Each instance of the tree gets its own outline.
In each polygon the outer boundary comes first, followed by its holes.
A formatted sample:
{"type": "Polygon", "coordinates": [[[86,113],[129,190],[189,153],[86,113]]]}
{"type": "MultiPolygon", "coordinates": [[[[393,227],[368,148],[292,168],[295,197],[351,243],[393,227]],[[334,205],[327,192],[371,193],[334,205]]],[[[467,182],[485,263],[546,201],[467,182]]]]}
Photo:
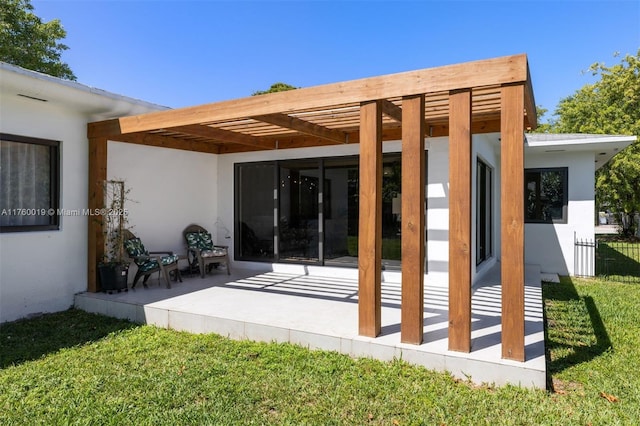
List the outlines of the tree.
{"type": "MultiPolygon", "coordinates": [[[[600,77],[595,83],[586,85],[570,96],[561,100],[554,114],[555,118],[550,125],[550,132],[558,133],[622,134],[640,136],[640,49],[635,56],[627,54],[618,64],[609,67],[602,63],[595,63],[589,69],[592,75],[600,77]]],[[[635,212],[640,212],[640,140],[636,142],[613,157],[608,164],[599,169],[596,176],[596,196],[598,205],[607,206],[618,215],[622,228],[622,234],[633,235],[636,230],[634,221],[630,219],[635,212]]]]}
{"type": "Polygon", "coordinates": [[[31,0],[0,0],[0,60],[35,71],[70,80],[76,80],[75,76],[68,65],[61,61],[61,53],[69,48],[58,41],[66,37],[66,32],[58,19],[45,23],[33,13],[34,8],[31,4],[31,0]]]}
{"type": "Polygon", "coordinates": [[[279,82],[272,84],[270,88],[266,90],[262,91],[257,91],[252,94],[252,96],[253,96],[270,93],[279,92],[297,89],[297,87],[284,83],[280,82],[279,82]]]}

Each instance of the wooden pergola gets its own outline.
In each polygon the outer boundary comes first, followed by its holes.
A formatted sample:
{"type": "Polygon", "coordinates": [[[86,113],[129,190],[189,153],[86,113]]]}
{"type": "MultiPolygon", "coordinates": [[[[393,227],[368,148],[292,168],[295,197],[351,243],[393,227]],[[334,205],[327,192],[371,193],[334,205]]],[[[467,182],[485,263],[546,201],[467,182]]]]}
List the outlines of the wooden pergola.
{"type": "MultiPolygon", "coordinates": [[[[524,361],[524,130],[537,126],[535,105],[526,55],[510,56],[268,94],[233,100],[89,123],[89,208],[96,209],[103,205],[103,182],[107,177],[107,140],[217,154],[340,144],[360,144],[359,293],[359,334],[375,338],[381,331],[382,141],[402,140],[402,272],[401,341],[420,345],[423,337],[424,237],[424,193],[425,181],[424,137],[449,136],[450,151],[449,246],[449,350],[469,352],[471,347],[472,234],[472,133],[501,132],[502,358],[524,361]]],[[[98,221],[89,221],[88,291],[97,291],[96,266],[104,251],[103,235],[98,221]]]]}

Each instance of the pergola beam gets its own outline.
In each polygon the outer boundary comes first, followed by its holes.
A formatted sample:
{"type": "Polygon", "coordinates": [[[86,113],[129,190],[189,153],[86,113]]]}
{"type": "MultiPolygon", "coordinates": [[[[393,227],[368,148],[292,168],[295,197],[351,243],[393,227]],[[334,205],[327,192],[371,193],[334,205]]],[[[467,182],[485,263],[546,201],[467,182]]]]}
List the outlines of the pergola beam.
{"type": "Polygon", "coordinates": [[[394,74],[275,93],[203,105],[119,118],[117,125],[94,126],[92,136],[112,136],[112,132],[133,133],[194,124],[219,122],[257,116],[283,113],[353,104],[353,102],[367,102],[425,93],[455,90],[462,87],[480,87],[527,82],[528,75],[526,54],[517,55],[394,74]]]}
{"type": "Polygon", "coordinates": [[[212,139],[220,142],[229,143],[234,143],[253,147],[261,149],[276,149],[275,143],[266,142],[257,137],[227,130],[219,129],[203,125],[186,125],[184,126],[164,127],[163,129],[170,132],[176,131],[175,132],[212,139]]]}
{"type": "Polygon", "coordinates": [[[472,244],[471,233],[471,226],[472,208],[471,203],[472,171],[471,90],[465,90],[453,91],[450,95],[450,114],[449,159],[449,335],[448,344],[451,351],[470,352],[471,346],[471,248],[472,244]]]}
{"type": "MultiPolygon", "coordinates": [[[[402,112],[402,108],[387,100],[382,100],[382,110],[384,114],[398,122],[402,122],[403,113],[402,112]]],[[[423,111],[422,117],[424,117],[424,113],[423,111]]]]}
{"type": "MultiPolygon", "coordinates": [[[[104,207],[104,182],[107,177],[107,150],[108,140],[105,138],[89,138],[88,179],[88,209],[95,212],[104,207]]],[[[103,221],[101,216],[90,216],[88,220],[88,264],[87,289],[90,293],[99,291],[99,286],[97,280],[97,265],[103,259],[104,253],[104,236],[102,226],[103,221]]]]}
{"type": "Polygon", "coordinates": [[[501,269],[502,301],[502,358],[520,361],[525,361],[524,340],[524,313],[525,309],[524,298],[524,120],[523,113],[525,93],[524,85],[507,85],[502,88],[501,170],[501,250],[502,254],[501,269]]]}
{"type": "Polygon", "coordinates": [[[382,109],[380,101],[362,103],[361,109],[361,125],[359,197],[358,267],[359,271],[359,287],[358,298],[359,320],[359,335],[375,337],[381,332],[381,288],[382,224],[382,139],[381,135],[382,119],[382,109]]]}
{"type": "Polygon", "coordinates": [[[339,130],[332,129],[322,126],[291,116],[284,114],[270,114],[250,117],[253,119],[281,127],[291,129],[306,134],[331,141],[339,144],[344,143],[348,143],[348,137],[347,133],[339,130]]]}
{"type": "Polygon", "coordinates": [[[424,95],[418,95],[413,97],[407,97],[403,99],[402,117],[402,161],[401,184],[402,194],[401,215],[402,219],[401,240],[402,275],[401,302],[401,342],[421,345],[423,339],[424,319],[424,285],[425,219],[424,203],[425,197],[425,134],[424,111],[425,104],[424,95]]]}
{"type": "Polygon", "coordinates": [[[155,134],[140,133],[136,134],[127,134],[114,137],[114,141],[138,144],[143,145],[183,150],[190,151],[216,154],[220,153],[220,149],[218,145],[210,142],[188,140],[177,137],[155,134]]]}

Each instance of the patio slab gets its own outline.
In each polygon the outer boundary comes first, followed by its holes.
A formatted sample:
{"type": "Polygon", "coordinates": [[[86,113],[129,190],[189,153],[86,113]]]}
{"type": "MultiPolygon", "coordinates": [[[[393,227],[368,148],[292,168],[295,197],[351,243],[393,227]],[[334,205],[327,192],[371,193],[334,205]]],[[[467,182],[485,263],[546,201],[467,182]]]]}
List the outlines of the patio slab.
{"type": "Polygon", "coordinates": [[[382,285],[382,331],[380,336],[373,338],[358,336],[358,292],[357,271],[334,268],[312,268],[294,265],[271,265],[271,270],[263,271],[235,269],[230,277],[225,272],[209,274],[204,280],[197,276],[189,277],[167,289],[152,278],[149,289],[139,288],[119,293],[81,293],[76,295],[75,306],[83,310],[161,327],[198,333],[215,333],[235,339],[246,339],[270,342],[289,342],[313,349],[336,351],[352,356],[391,360],[397,358],[438,371],[447,371],[456,377],[477,383],[514,384],[525,387],[546,388],[546,372],[540,269],[527,264],[525,282],[525,340],[526,362],[519,362],[501,359],[500,300],[501,296],[499,264],[493,268],[474,288],[472,302],[472,349],[470,353],[448,352],[448,288],[429,285],[425,279],[424,342],[421,346],[400,343],[400,283],[391,276],[382,285]]]}

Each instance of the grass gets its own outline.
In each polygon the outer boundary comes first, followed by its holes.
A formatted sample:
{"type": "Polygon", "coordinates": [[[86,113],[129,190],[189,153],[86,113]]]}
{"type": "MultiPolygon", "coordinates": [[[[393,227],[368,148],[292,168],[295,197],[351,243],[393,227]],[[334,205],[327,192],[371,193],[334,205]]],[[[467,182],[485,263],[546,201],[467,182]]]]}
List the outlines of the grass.
{"type": "Polygon", "coordinates": [[[396,360],[389,362],[352,358],[332,352],[312,351],[294,345],[230,340],[213,334],[197,335],[138,325],[73,310],[0,326],[0,425],[48,424],[163,425],[191,424],[206,425],[269,424],[424,425],[633,424],[640,416],[640,309],[640,288],[607,282],[565,279],[561,284],[543,286],[547,322],[548,364],[555,391],[530,390],[513,387],[478,386],[396,360]]]}

